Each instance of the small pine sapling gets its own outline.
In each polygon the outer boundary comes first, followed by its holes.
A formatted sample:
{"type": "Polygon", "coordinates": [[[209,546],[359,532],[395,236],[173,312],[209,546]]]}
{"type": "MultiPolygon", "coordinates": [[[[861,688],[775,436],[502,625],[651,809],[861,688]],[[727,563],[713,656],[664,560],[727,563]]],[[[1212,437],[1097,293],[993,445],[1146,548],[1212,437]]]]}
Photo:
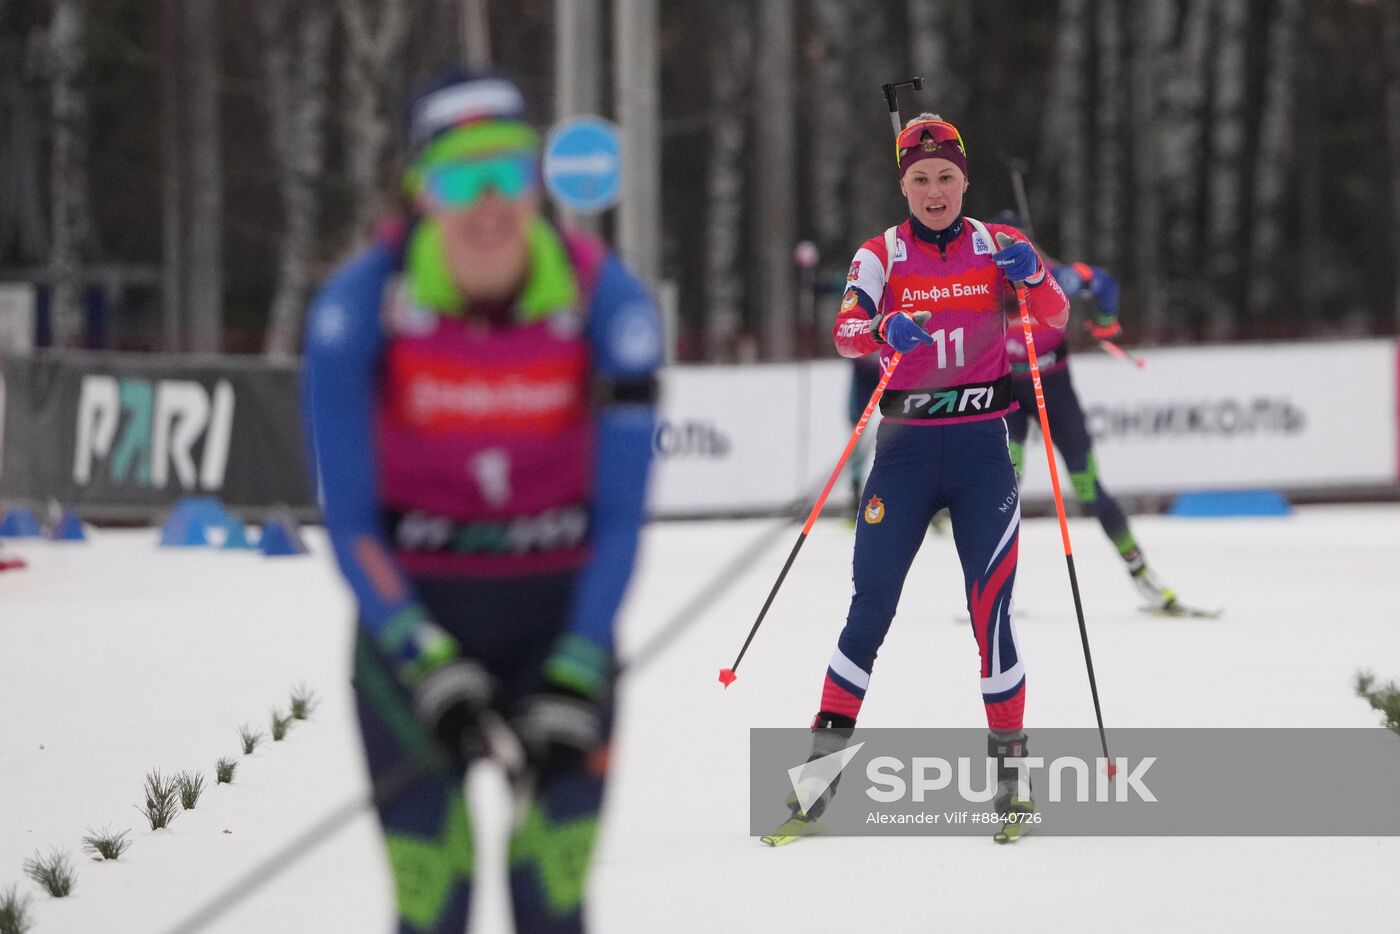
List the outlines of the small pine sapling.
{"type": "Polygon", "coordinates": [[[244,755],[249,755],[253,753],[264,738],[264,734],[260,731],[256,731],[245,724],[240,727],[239,732],[244,755]]]}
{"type": "Polygon", "coordinates": [[[176,779],[163,777],[159,770],[153,770],[147,773],[145,787],[145,808],[138,808],[146,817],[152,830],[168,827],[178,813],[179,794],[176,779]]]}
{"type": "Polygon", "coordinates": [[[66,854],[56,848],[45,858],[36,851],[34,858],[24,860],[23,871],[36,883],[55,898],[65,897],[71,893],[76,880],[76,874],[66,854]]]}
{"type": "Polygon", "coordinates": [[[131,842],[126,839],[129,829],[114,834],[108,825],[100,833],[89,828],[83,838],[84,850],[97,856],[104,860],[117,860],[129,847],[131,842]]]}
{"type": "Polygon", "coordinates": [[[319,704],[319,700],[313,691],[303,685],[299,685],[292,692],[290,700],[290,712],[293,719],[306,721],[309,716],[319,704]]]}
{"type": "Polygon", "coordinates": [[[1356,672],[1354,689],[1357,696],[1368,701],[1372,708],[1381,714],[1382,724],[1400,735],[1400,684],[1393,680],[1381,684],[1377,683],[1374,673],[1366,670],[1356,672]]]}
{"type": "Polygon", "coordinates": [[[201,772],[182,771],[176,778],[182,806],[185,810],[190,810],[195,808],[204,788],[204,779],[201,772]]]}
{"type": "Polygon", "coordinates": [[[33,920],[29,913],[30,899],[28,895],[20,895],[17,886],[13,885],[0,894],[0,934],[26,934],[32,928],[33,920]]]}

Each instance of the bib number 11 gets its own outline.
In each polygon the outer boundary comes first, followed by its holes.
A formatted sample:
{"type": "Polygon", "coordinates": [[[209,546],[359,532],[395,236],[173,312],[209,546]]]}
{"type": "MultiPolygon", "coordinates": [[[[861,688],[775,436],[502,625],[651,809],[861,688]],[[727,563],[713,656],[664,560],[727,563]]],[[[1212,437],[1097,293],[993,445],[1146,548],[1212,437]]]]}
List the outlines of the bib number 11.
{"type": "Polygon", "coordinates": [[[934,339],[938,358],[938,368],[943,369],[947,367],[947,345],[951,343],[954,353],[954,367],[960,367],[964,366],[964,328],[960,327],[949,332],[941,328],[929,335],[934,339]]]}

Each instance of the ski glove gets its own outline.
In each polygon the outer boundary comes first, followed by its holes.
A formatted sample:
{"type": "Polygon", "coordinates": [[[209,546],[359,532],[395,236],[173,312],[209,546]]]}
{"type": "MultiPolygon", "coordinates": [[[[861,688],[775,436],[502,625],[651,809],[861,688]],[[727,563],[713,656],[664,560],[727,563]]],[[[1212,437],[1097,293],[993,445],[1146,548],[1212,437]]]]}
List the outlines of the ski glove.
{"type": "Polygon", "coordinates": [[[932,345],[934,341],[933,337],[927,333],[924,326],[931,316],[931,312],[923,311],[911,315],[906,312],[885,316],[878,315],[872,321],[871,333],[878,342],[886,343],[899,353],[906,353],[921,345],[932,345]]]}
{"type": "Polygon", "coordinates": [[[1100,315],[1092,322],[1085,322],[1085,327],[1096,340],[1110,340],[1122,334],[1122,328],[1116,316],[1100,315]]]}
{"type": "Polygon", "coordinates": [[[555,775],[581,770],[590,756],[603,745],[603,712],[601,702],[581,696],[566,688],[551,684],[544,687],[526,700],[512,726],[524,749],[530,773],[536,782],[543,784],[555,775]]]}
{"type": "Polygon", "coordinates": [[[412,700],[416,717],[438,741],[455,765],[462,766],[487,751],[483,737],[482,718],[490,706],[494,689],[493,678],[479,662],[468,658],[458,657],[443,663],[430,671],[415,687],[412,700]]]}
{"type": "Polygon", "coordinates": [[[1023,241],[1015,241],[996,252],[993,258],[997,266],[1011,283],[1023,282],[1029,285],[1039,284],[1040,265],[1038,257],[1030,243],[1023,241]]]}
{"type": "Polygon", "coordinates": [[[605,718],[613,666],[610,653],[585,637],[570,633],[563,638],[545,665],[541,688],[526,700],[511,725],[522,745],[533,776],[540,783],[554,775],[583,768],[588,758],[604,744],[605,718]]]}

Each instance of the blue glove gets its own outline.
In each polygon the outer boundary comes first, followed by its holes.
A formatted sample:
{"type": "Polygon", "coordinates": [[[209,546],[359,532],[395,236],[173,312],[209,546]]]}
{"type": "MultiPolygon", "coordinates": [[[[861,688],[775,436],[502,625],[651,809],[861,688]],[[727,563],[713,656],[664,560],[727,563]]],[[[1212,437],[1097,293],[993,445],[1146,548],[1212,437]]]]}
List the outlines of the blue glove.
{"type": "Polygon", "coordinates": [[[995,253],[993,258],[998,267],[1010,282],[1026,282],[1035,278],[1040,266],[1038,258],[1033,247],[1026,241],[1016,241],[995,253]]]}
{"type": "Polygon", "coordinates": [[[907,311],[884,317],[876,322],[873,333],[899,353],[905,353],[921,345],[933,345],[934,338],[925,330],[924,326],[931,316],[931,312],[916,312],[912,317],[907,311]]]}

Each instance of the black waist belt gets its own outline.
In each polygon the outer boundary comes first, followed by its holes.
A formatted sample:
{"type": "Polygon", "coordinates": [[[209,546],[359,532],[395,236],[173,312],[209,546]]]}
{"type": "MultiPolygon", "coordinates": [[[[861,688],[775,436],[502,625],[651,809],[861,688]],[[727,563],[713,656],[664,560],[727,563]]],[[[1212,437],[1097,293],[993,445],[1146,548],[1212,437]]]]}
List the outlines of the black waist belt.
{"type": "Polygon", "coordinates": [[[1005,411],[1013,400],[1011,376],[1006,374],[994,381],[965,384],[960,386],[897,390],[887,390],[882,397],[880,406],[883,417],[932,421],[995,413],[1005,411]]]}
{"type": "Polygon", "coordinates": [[[383,516],[386,530],[397,551],[409,553],[512,555],[575,549],[586,543],[589,529],[588,509],[580,504],[559,507],[535,514],[496,519],[465,521],[414,511],[388,511],[383,516]]]}

